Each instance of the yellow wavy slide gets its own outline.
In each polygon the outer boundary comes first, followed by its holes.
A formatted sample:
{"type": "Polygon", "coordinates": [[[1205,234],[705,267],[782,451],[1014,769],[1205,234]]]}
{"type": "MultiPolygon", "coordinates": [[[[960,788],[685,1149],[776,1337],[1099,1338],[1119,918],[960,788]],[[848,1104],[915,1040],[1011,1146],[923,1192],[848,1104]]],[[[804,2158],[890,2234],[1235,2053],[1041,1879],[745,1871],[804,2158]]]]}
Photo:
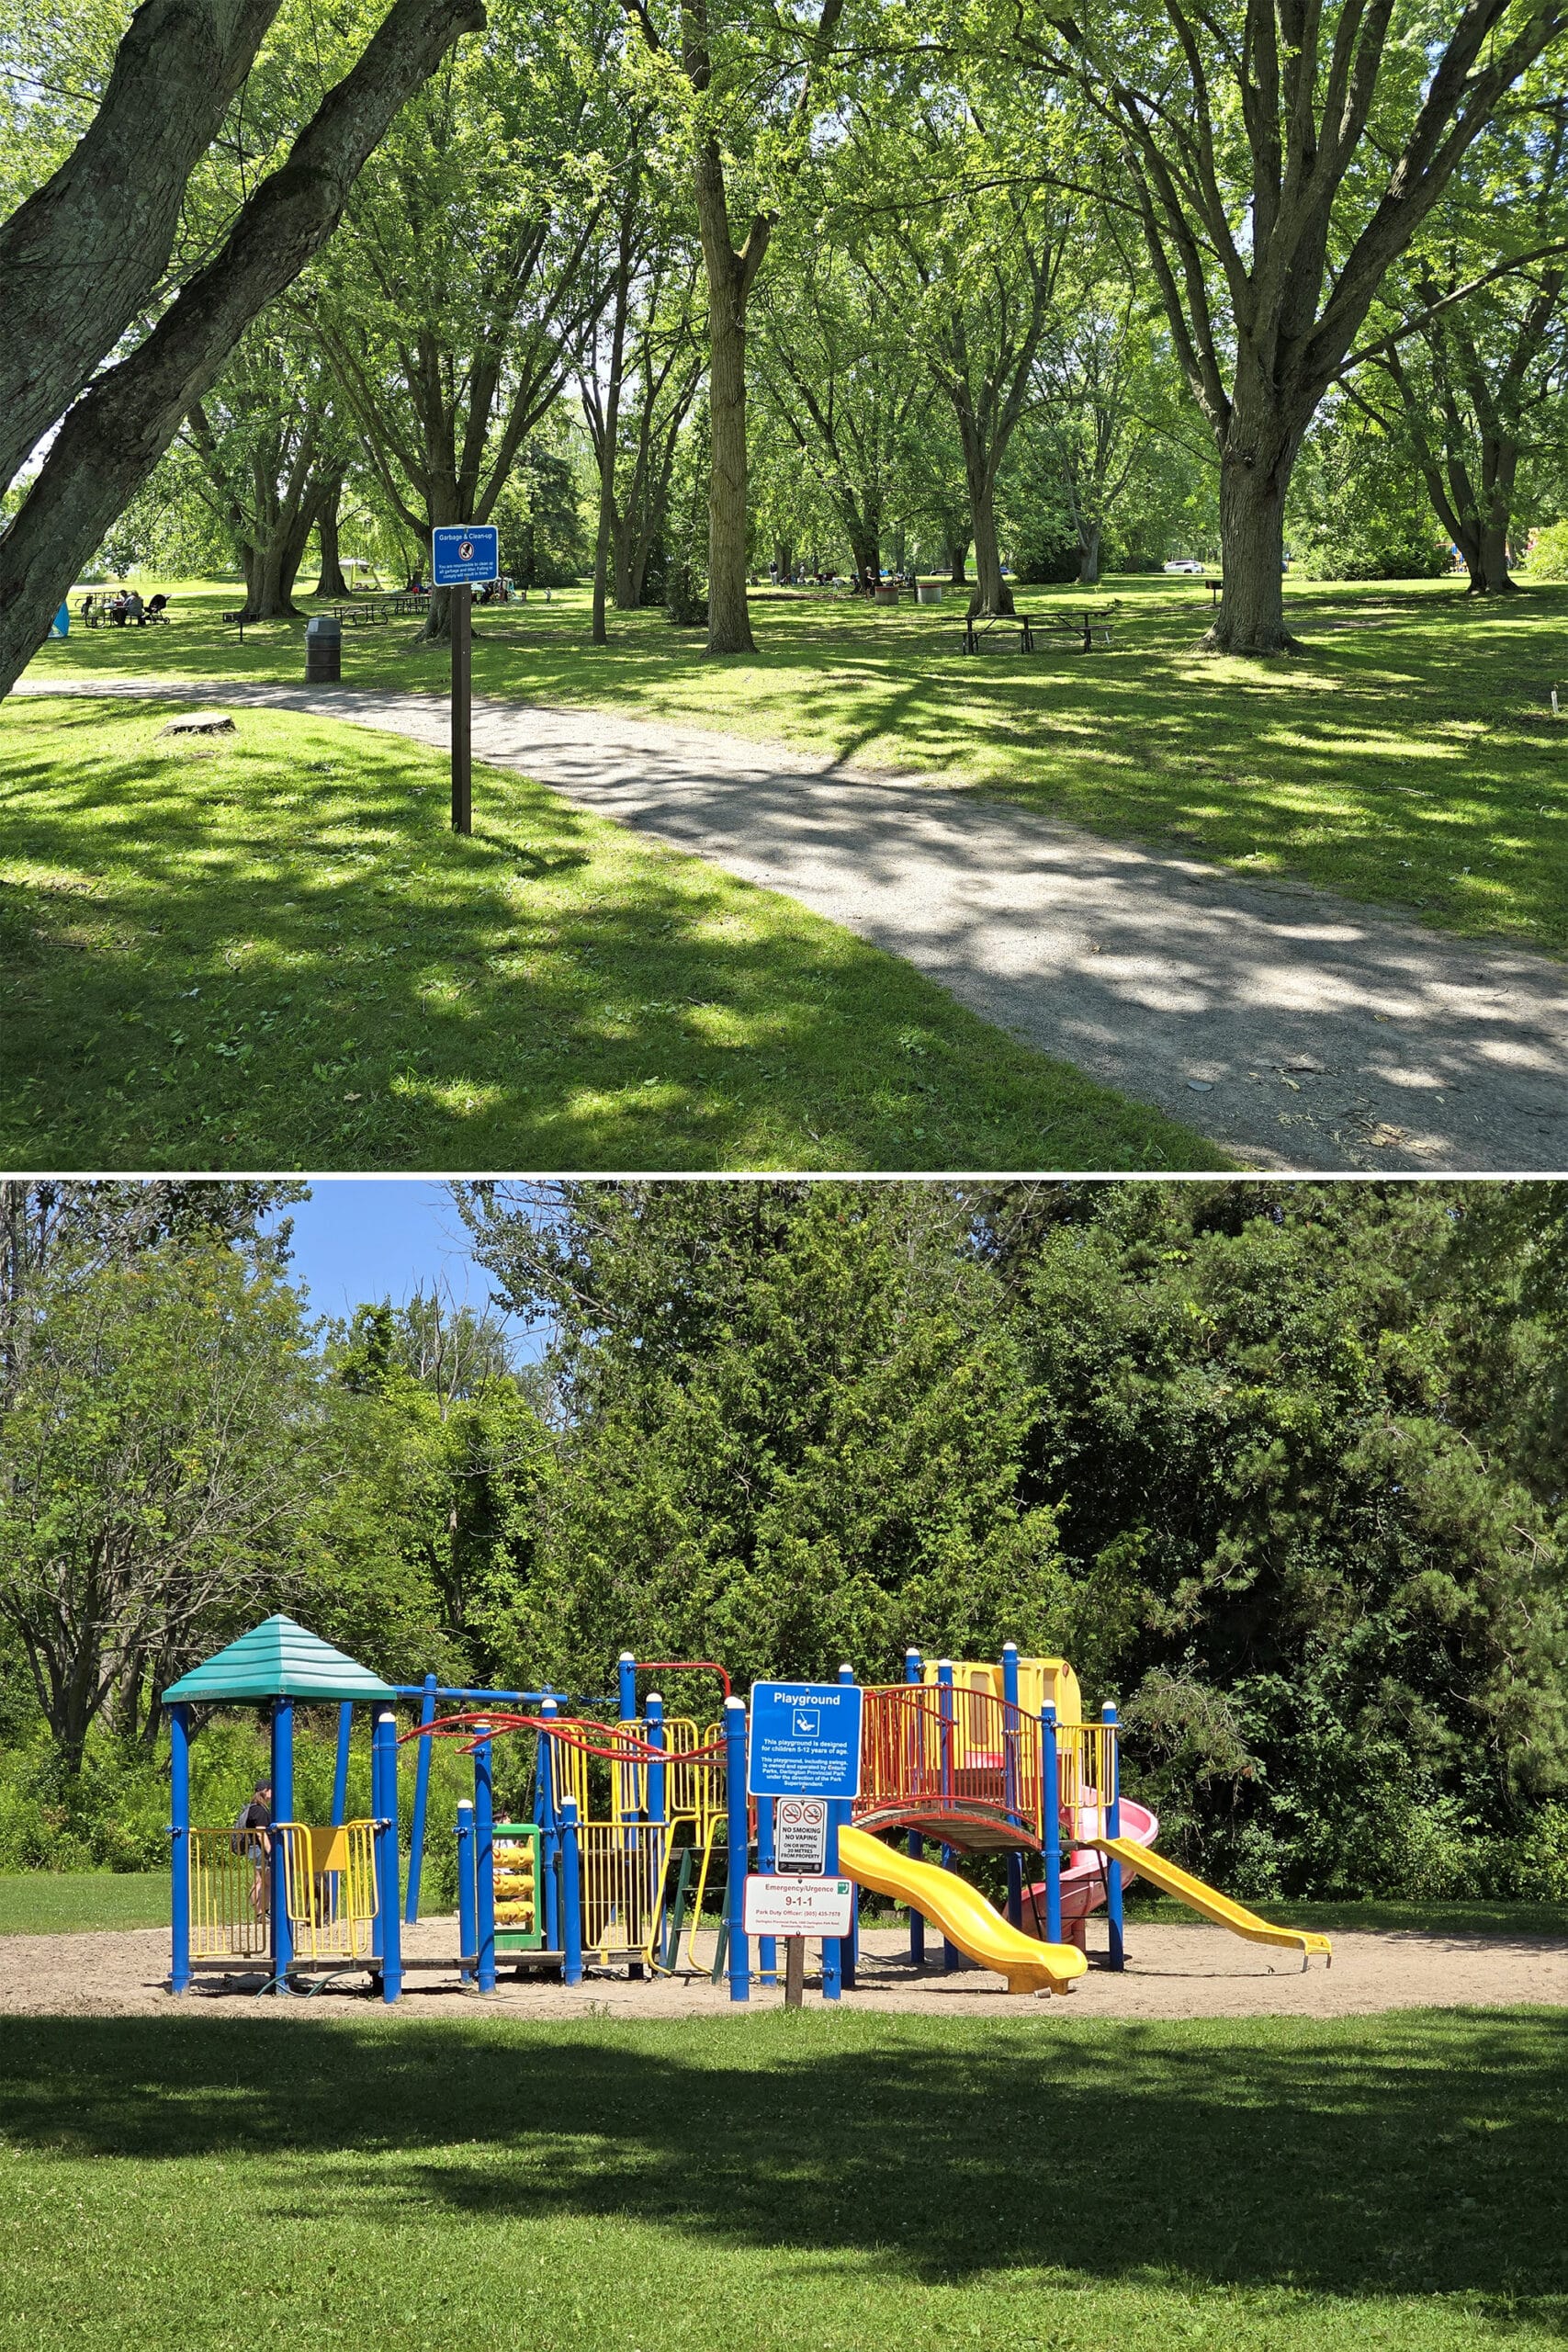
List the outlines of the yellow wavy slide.
{"type": "Polygon", "coordinates": [[[1304,1971],[1314,1953],[1323,1954],[1331,1965],[1331,1943],[1325,1936],[1276,1926],[1264,1920],[1145,1846],[1126,1839],[1100,1838],[1087,1841],[1098,1850],[1119,1860],[1140,1877],[1163,1889],[1189,1907],[1250,1941],[1300,1949],[1304,1971]]]}
{"type": "Polygon", "coordinates": [[[1044,1943],[1012,1928],[976,1890],[954,1873],[900,1853],[870,1835],[846,1826],[839,1830],[839,1863],[841,1872],[874,1892],[899,1898],[919,1912],[976,1963],[1006,1976],[1009,1993],[1066,1992],[1072,1981],[1086,1972],[1086,1956],[1072,1946],[1044,1943]]]}

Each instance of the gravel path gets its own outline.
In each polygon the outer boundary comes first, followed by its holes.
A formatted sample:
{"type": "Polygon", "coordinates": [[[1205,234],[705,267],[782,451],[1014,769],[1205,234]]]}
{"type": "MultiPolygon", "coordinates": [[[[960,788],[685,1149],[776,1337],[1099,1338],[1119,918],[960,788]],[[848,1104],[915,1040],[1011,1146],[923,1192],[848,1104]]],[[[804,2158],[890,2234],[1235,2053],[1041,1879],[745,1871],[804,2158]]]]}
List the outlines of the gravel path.
{"type": "MultiPolygon", "coordinates": [[[[1332,1968],[1316,1960],[1305,1973],[1289,1952],[1249,1945],[1208,1924],[1171,1925],[1132,1921],[1127,1929],[1128,1969],[1120,1976],[1096,1965],[1104,1924],[1091,1926],[1091,1968],[1066,1996],[1009,1996],[998,1977],[968,1966],[948,1976],[933,1964],[917,1980],[900,1958],[908,1944],[903,1931],[874,1930],[863,1936],[860,1987],[844,1997],[844,2007],[961,2018],[1044,2016],[1070,2027],[1077,2019],[1281,2016],[1320,2018],[1375,2013],[1407,2007],[1537,2005],[1568,2008],[1568,1944],[1534,1938],[1351,1933],[1335,1937],[1332,1968]]],[[[0,2015],[129,2015],[167,2010],[168,1938],[161,1929],[0,1939],[0,2015]]],[[[735,2014],[725,1989],[704,1981],[630,1983],[622,1971],[571,1988],[504,1977],[485,2013],[557,2020],[595,2014],[625,2018],[735,2014]]],[[[207,1983],[180,2006],[186,2014],[270,2017],[351,2013],[367,2005],[367,1979],[356,1977],[305,2000],[255,2000],[207,1983]]],[[[446,1971],[409,1973],[400,2016],[449,2015],[479,2002],[446,1971]]],[[[406,1936],[405,1952],[447,1955],[457,1951],[456,1921],[428,1921],[406,1936]]],[[[757,1984],[751,2007],[779,2006],[780,1991],[757,1984]]]]}
{"type": "MultiPolygon", "coordinates": [[[[1568,967],[1524,951],[1473,945],[1300,885],[1244,880],[1190,859],[1117,842],[924,779],[878,777],[778,747],[615,715],[475,700],[475,757],[521,772],[592,808],[784,894],[919,967],[981,1015],[1122,1091],[1190,1124],[1253,1167],[1282,1169],[1505,1172],[1568,1170],[1568,967]]],[[[443,700],[413,695],[143,677],[19,686],[51,694],[156,695],[288,710],[348,720],[444,747],[447,719],[443,700]]]]}

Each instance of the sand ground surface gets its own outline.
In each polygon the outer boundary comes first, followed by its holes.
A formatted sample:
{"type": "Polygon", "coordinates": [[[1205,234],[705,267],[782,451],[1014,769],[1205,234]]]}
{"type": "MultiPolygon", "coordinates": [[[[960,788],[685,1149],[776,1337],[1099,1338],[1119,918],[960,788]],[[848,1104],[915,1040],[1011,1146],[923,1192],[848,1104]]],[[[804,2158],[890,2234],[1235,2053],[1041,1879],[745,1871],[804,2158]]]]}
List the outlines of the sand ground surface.
{"type": "MultiPolygon", "coordinates": [[[[953,779],[871,773],[779,745],[604,712],[504,703],[473,700],[474,756],[523,774],[583,806],[795,899],[923,970],[979,1015],[1134,1099],[1158,1106],[1258,1169],[1498,1173],[1568,1167],[1568,966],[1518,948],[1469,942],[1289,879],[1247,879],[1189,856],[1110,839],[965,791],[934,789],[953,779]]],[[[436,695],[153,677],[23,682],[17,691],[104,698],[141,695],[308,713],[446,746],[448,710],[436,695]]]]}
{"type": "MultiPolygon", "coordinates": [[[[1426,2007],[1568,2006],[1568,1940],[1404,1932],[1337,1936],[1331,1967],[1315,1958],[1306,1972],[1289,1951],[1247,1944],[1208,1924],[1132,1923],[1127,1931],[1127,1968],[1119,1975],[1105,1966],[1103,1923],[1090,1928],[1090,1971],[1064,1996],[1009,1996],[998,1977],[967,1965],[945,1973],[935,1937],[924,1973],[910,1970],[903,1929],[864,1933],[859,1985],[843,1996],[842,2009],[967,2018],[1049,2015],[1068,2027],[1076,2017],[1157,2019],[1216,2017],[1292,2016],[1317,2018],[1426,2007]]],[[[162,1930],[0,1937],[0,2014],[110,2016],[179,2010],[182,2014],[273,2017],[378,2007],[364,1973],[355,1973],[306,1998],[255,1998],[258,1978],[199,1979],[193,1994],[177,2005],[165,1989],[169,1939],[162,1930]]],[[[399,2017],[449,2017],[467,2011],[544,2020],[605,2016],[626,2019],[746,2013],[705,1977],[629,1981],[624,1968],[592,1973],[579,1989],[503,1973],[493,1997],[461,1988],[454,1968],[410,1971],[399,2017]]],[[[438,1959],[457,1952],[456,1921],[431,1920],[405,1933],[409,1958],[438,1959]]],[[[750,2009],[782,2005],[782,1989],[753,1980],[750,2009]]],[[[819,2002],[815,1948],[808,1947],[807,2003],[819,2002]]],[[[711,1938],[702,1938],[698,1953],[711,1953],[711,1938]]]]}

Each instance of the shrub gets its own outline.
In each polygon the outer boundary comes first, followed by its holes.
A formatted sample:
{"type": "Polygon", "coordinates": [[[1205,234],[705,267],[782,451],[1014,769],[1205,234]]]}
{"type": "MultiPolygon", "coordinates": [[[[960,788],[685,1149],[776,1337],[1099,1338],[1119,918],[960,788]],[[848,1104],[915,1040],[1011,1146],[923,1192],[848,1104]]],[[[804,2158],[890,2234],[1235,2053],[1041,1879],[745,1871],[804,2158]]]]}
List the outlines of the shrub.
{"type": "Polygon", "coordinates": [[[1075,536],[1059,535],[1054,532],[1037,536],[1032,535],[1021,544],[1011,561],[1015,580],[1021,584],[1065,584],[1077,580],[1081,554],[1075,536]]]}
{"type": "Polygon", "coordinates": [[[1528,571],[1533,579],[1544,581],[1568,581],[1568,520],[1554,523],[1539,533],[1530,550],[1528,561],[1528,571]]]}
{"type": "Polygon", "coordinates": [[[666,584],[666,611],[669,618],[676,627],[688,628],[706,627],[708,618],[708,596],[705,583],[695,580],[691,563],[684,561],[670,570],[666,584]]]}

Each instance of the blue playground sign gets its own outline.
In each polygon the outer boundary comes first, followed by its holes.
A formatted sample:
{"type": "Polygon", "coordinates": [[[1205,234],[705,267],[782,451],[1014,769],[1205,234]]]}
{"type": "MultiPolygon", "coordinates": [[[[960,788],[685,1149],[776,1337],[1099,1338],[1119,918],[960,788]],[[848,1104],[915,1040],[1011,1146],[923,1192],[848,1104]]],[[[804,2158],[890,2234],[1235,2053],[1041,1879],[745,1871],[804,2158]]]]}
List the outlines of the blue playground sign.
{"type": "Polygon", "coordinates": [[[432,539],[432,581],[436,588],[492,582],[499,577],[499,526],[466,525],[434,528],[432,539]]]}
{"type": "Polygon", "coordinates": [[[854,1684],[794,1683],[755,1683],[750,1693],[748,1791],[757,1796],[808,1795],[836,1800],[852,1800],[860,1792],[861,1764],[862,1692],[854,1684]]]}

